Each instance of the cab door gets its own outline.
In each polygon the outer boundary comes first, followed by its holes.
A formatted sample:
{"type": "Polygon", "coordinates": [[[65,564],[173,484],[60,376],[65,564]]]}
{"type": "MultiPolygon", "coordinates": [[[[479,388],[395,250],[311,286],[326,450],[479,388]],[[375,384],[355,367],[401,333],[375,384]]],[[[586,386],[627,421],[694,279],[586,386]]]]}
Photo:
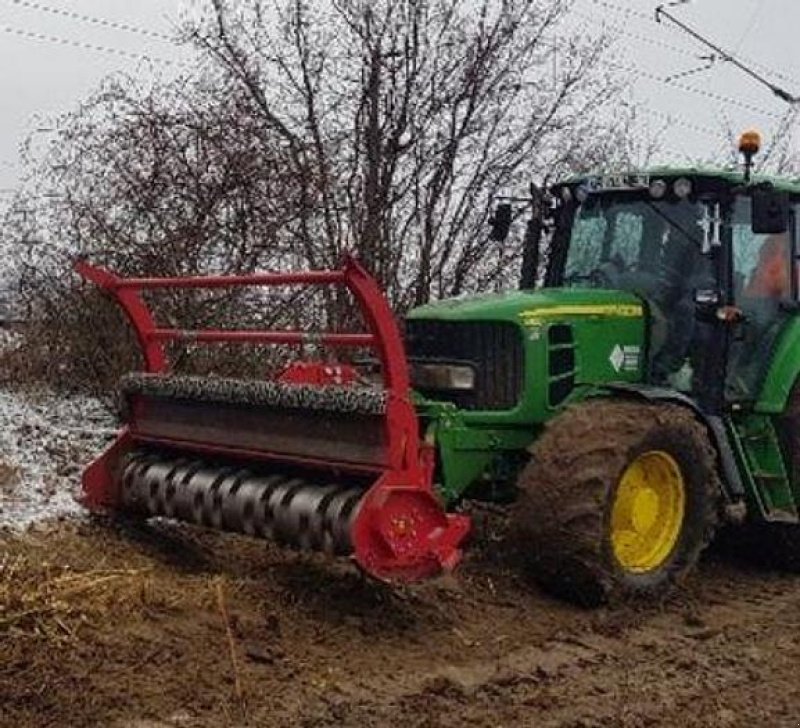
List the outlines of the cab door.
{"type": "Polygon", "coordinates": [[[726,383],[726,399],[733,402],[752,401],[757,399],[763,385],[777,340],[796,308],[798,291],[796,252],[797,248],[797,213],[793,212],[788,230],[778,234],[757,234],[752,231],[751,198],[740,196],[735,203],[732,224],[733,285],[736,304],[742,313],[742,319],[736,328],[731,344],[726,383]]]}

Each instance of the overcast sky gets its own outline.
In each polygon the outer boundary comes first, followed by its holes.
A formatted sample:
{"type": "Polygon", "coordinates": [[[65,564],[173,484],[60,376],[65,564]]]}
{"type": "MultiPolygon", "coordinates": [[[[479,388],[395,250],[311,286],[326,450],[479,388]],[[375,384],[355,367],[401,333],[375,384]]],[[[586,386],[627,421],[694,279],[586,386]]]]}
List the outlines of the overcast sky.
{"type": "MultiPolygon", "coordinates": [[[[31,131],[47,129],[53,117],[74,107],[110,73],[127,72],[148,80],[155,74],[171,74],[189,59],[187,52],[155,34],[171,34],[182,10],[186,9],[188,0],[0,0],[0,167],[0,189],[12,188],[20,176],[18,146],[31,131]],[[87,22],[88,18],[108,23],[87,22]]],[[[638,79],[633,86],[633,99],[654,131],[668,126],[666,162],[707,157],[723,148],[722,130],[727,126],[737,130],[756,126],[767,134],[788,107],[769,92],[725,62],[669,82],[664,79],[707,65],[699,56],[709,52],[686,36],[652,19],[656,3],[646,0],[575,0],[574,24],[596,29],[603,22],[620,35],[621,64],[638,79]]],[[[791,92],[800,95],[800,44],[796,41],[800,22],[800,0],[695,0],[669,10],[728,49],[757,64],[756,69],[791,92]]],[[[47,144],[48,131],[36,132],[37,143],[47,144]]]]}

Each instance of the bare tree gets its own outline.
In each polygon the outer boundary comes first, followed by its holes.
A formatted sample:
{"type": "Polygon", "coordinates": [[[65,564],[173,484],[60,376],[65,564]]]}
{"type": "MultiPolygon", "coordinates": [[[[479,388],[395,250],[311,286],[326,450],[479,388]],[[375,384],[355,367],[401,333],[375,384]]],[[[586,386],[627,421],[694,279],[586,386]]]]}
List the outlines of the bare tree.
{"type": "Polygon", "coordinates": [[[562,0],[398,0],[333,0],[314,4],[298,0],[276,3],[254,0],[238,3],[214,0],[212,17],[191,33],[196,42],[216,60],[228,81],[251,96],[264,128],[281,139],[297,196],[293,201],[299,213],[296,237],[310,267],[329,265],[347,248],[356,250],[382,281],[399,308],[470,289],[508,285],[515,274],[520,248],[490,242],[484,226],[495,194],[506,189],[525,188],[531,175],[545,181],[568,170],[618,158],[625,152],[624,136],[612,133],[626,120],[610,113],[610,104],[619,97],[620,81],[604,70],[603,61],[610,45],[608,37],[571,35],[561,25],[570,4],[562,0]]]}
{"type": "MultiPolygon", "coordinates": [[[[800,155],[797,151],[797,135],[800,130],[800,108],[792,106],[786,110],[763,140],[762,148],[754,160],[754,168],[757,173],[780,175],[790,177],[800,176],[800,155]]],[[[739,168],[742,162],[738,147],[738,141],[743,129],[735,127],[727,120],[721,127],[720,135],[726,140],[723,153],[703,162],[709,164],[722,164],[732,168],[739,168]]]]}
{"type": "MultiPolygon", "coordinates": [[[[23,189],[5,221],[2,237],[8,260],[13,263],[26,323],[23,370],[11,371],[14,376],[32,375],[54,383],[92,382],[104,387],[131,364],[137,350],[119,313],[90,285],[81,285],[70,271],[73,260],[80,255],[124,275],[187,275],[214,272],[244,272],[271,266],[296,266],[303,260],[294,254],[294,241],[283,231],[291,225],[292,207],[284,203],[288,178],[278,149],[274,154],[266,140],[269,130],[253,130],[260,122],[248,98],[233,88],[183,79],[173,84],[144,94],[130,81],[110,82],[76,112],[61,120],[55,144],[23,189]]],[[[294,316],[288,295],[251,297],[240,291],[161,296],[154,302],[163,321],[186,327],[230,324],[246,308],[258,319],[294,316]]],[[[261,357],[253,363],[256,368],[267,366],[261,357]]]]}
{"type": "MultiPolygon", "coordinates": [[[[2,240],[11,244],[29,320],[22,367],[55,383],[108,383],[132,362],[134,348],[123,334],[124,323],[90,286],[80,286],[67,272],[72,257],[83,254],[124,274],[184,274],[336,266],[345,250],[354,251],[381,280],[398,312],[438,297],[514,285],[522,251],[518,240],[490,241],[486,224],[496,194],[527,189],[531,177],[543,184],[566,172],[625,163],[636,145],[632,107],[618,103],[626,81],[605,70],[612,39],[568,30],[568,0],[321,0],[247,0],[234,4],[215,0],[207,18],[186,31],[200,49],[197,74],[154,88],[139,88],[130,80],[111,81],[73,114],[60,121],[56,142],[42,165],[36,167],[19,202],[26,214],[7,219],[2,240]]],[[[161,316],[182,326],[229,324],[246,309],[260,321],[301,327],[330,320],[348,326],[350,306],[329,292],[314,301],[281,291],[267,299],[203,294],[159,301],[161,316]]],[[[224,371],[230,363],[244,367],[242,357],[202,359],[196,367],[224,371]]],[[[247,360],[256,371],[268,365],[268,357],[260,354],[247,360]]]]}
{"type": "Polygon", "coordinates": [[[800,154],[797,150],[796,139],[799,130],[800,110],[797,106],[793,106],[786,111],[768,139],[762,154],[757,159],[759,172],[771,172],[775,174],[796,177],[800,174],[800,154]]]}

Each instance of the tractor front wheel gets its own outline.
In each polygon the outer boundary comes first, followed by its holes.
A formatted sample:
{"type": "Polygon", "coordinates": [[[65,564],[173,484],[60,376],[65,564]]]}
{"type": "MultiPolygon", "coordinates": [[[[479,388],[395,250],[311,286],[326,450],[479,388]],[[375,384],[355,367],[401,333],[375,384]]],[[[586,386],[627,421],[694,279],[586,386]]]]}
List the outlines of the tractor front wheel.
{"type": "Polygon", "coordinates": [[[551,422],[532,448],[532,458],[520,474],[518,485],[520,493],[512,524],[513,539],[528,570],[548,590],[581,605],[593,606],[618,597],[657,594],[689,572],[713,534],[720,491],[715,454],[705,429],[691,411],[677,405],[595,400],[570,407],[551,422]]]}

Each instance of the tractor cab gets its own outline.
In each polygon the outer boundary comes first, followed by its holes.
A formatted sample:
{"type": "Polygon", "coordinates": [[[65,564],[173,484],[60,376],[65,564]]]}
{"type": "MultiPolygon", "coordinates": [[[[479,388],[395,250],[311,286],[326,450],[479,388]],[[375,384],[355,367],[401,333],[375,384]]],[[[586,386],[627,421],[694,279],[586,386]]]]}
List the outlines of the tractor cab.
{"type": "Polygon", "coordinates": [[[544,275],[545,287],[607,289],[631,292],[643,300],[649,320],[645,382],[667,387],[689,394],[709,412],[721,412],[729,403],[755,401],[762,391],[774,348],[797,307],[797,245],[794,209],[800,201],[800,187],[767,179],[743,179],[742,174],[690,168],[657,168],[642,174],[594,176],[571,179],[553,188],[554,231],[544,275]]]}

